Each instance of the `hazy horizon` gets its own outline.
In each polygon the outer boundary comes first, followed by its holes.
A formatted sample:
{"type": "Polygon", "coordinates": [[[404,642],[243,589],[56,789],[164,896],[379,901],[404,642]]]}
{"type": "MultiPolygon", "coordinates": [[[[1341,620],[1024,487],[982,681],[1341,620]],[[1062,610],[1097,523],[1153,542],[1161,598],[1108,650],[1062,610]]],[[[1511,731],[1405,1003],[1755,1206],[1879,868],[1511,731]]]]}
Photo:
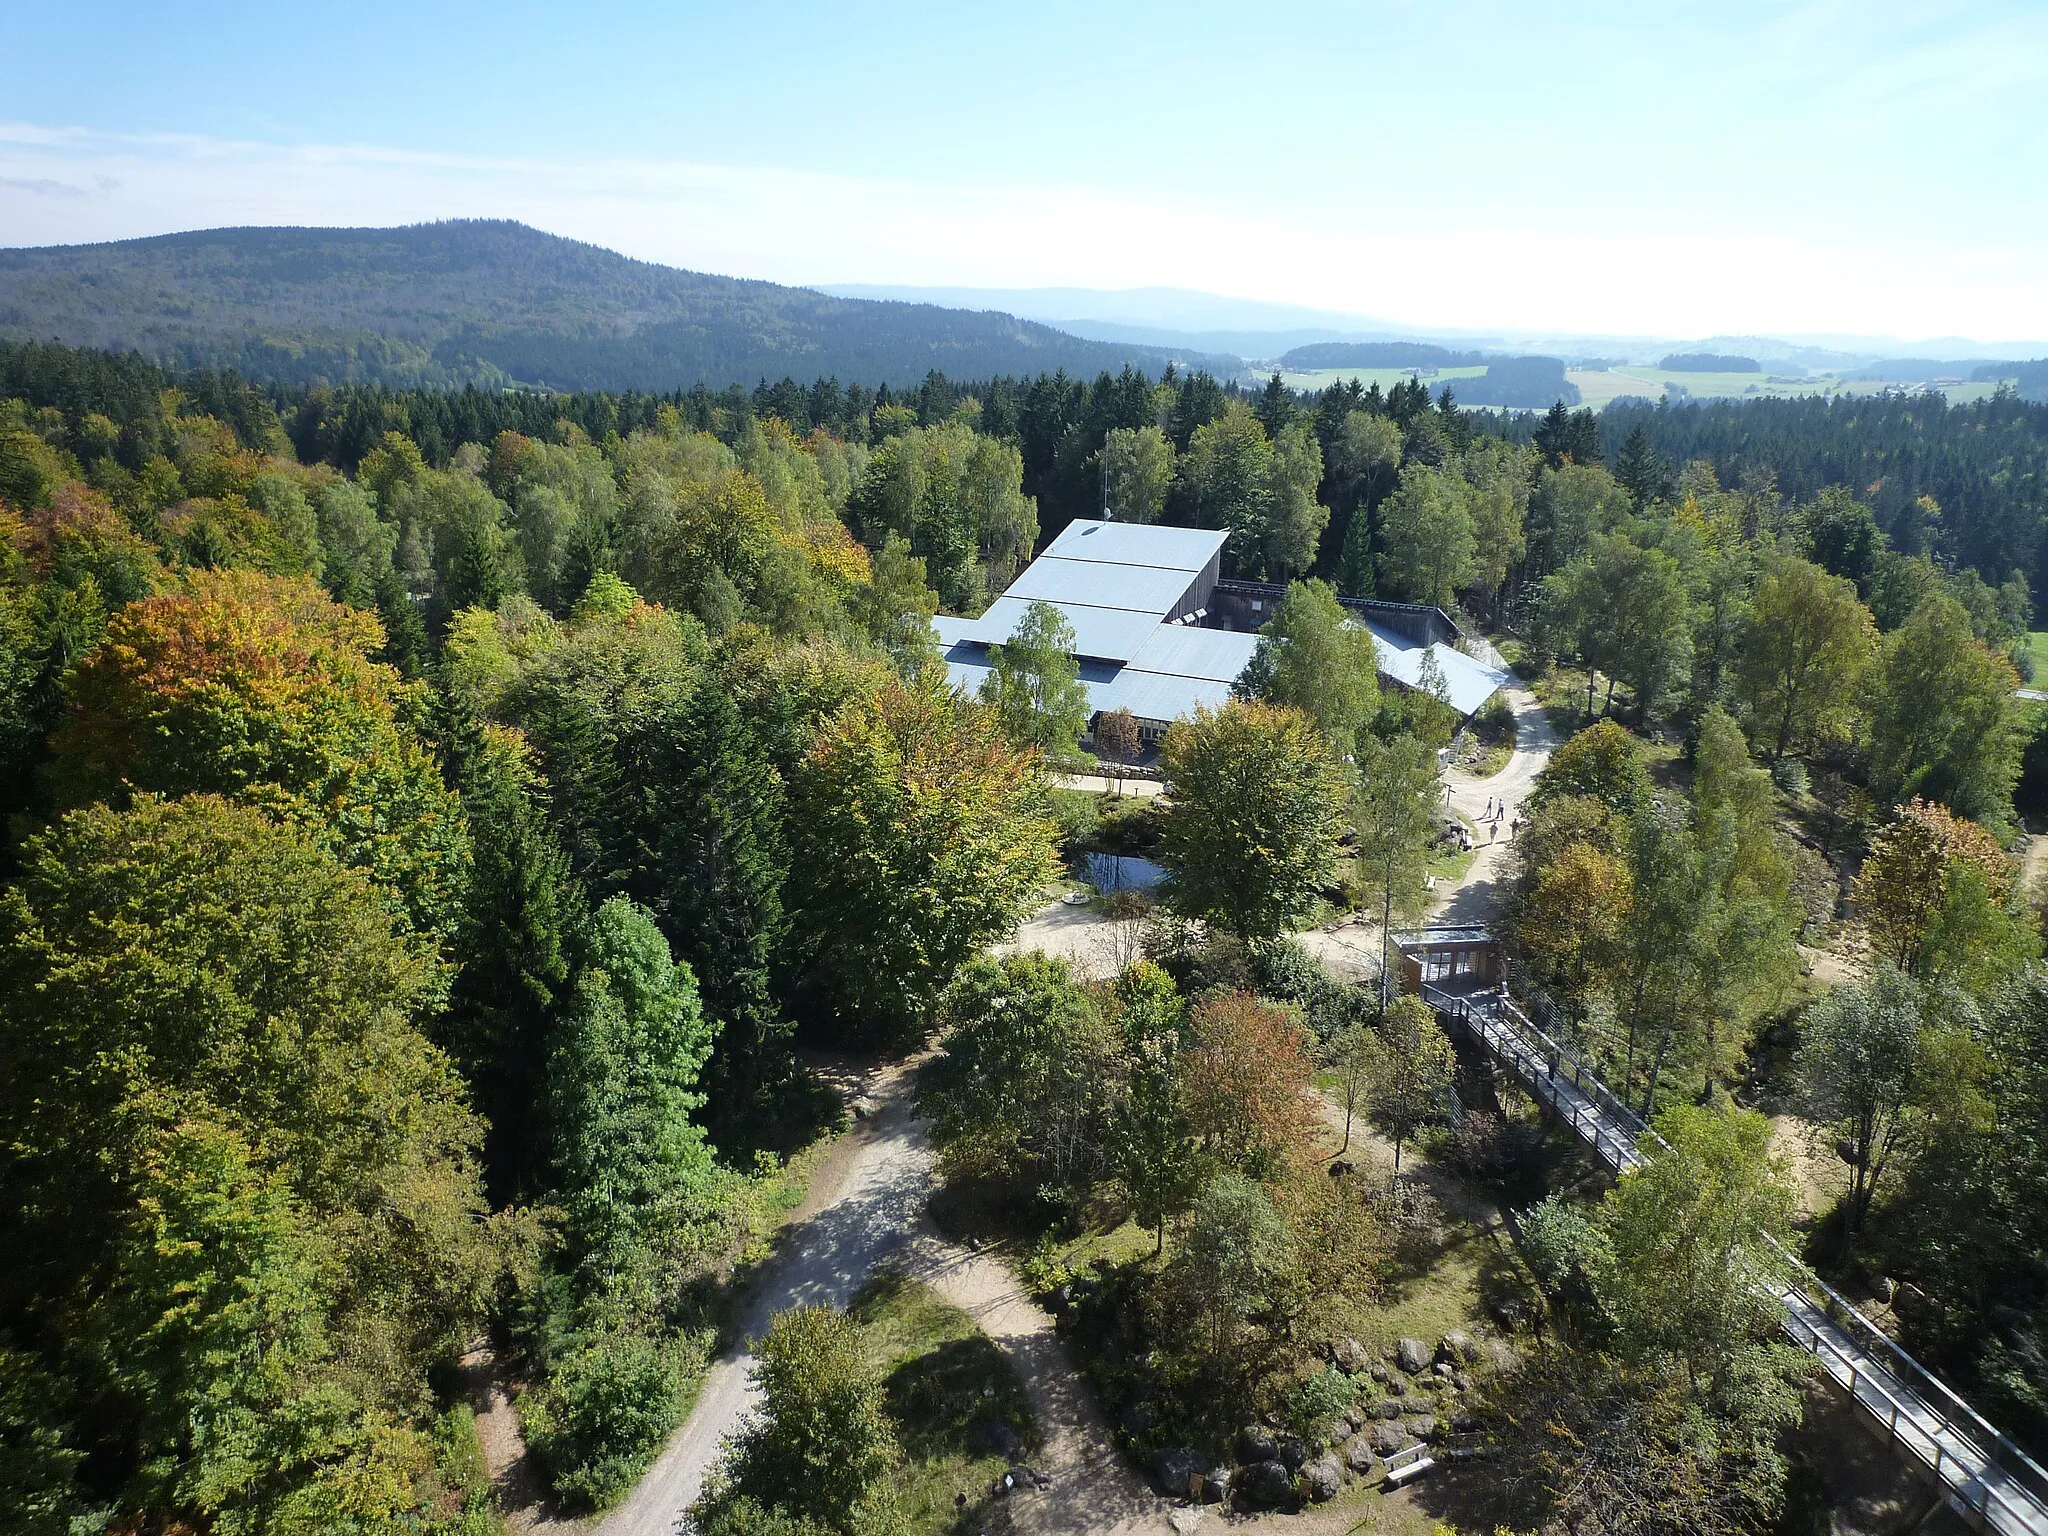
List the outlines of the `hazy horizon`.
{"type": "Polygon", "coordinates": [[[1366,318],[1406,331],[1598,336],[1964,338],[1991,349],[2048,336],[2048,204],[2036,166],[2048,119],[2048,15],[2023,4],[1919,11],[1760,1],[1664,15],[1606,3],[1568,18],[1505,3],[1443,13],[1399,4],[1317,4],[1257,16],[1222,7],[1041,8],[1027,28],[998,13],[905,12],[894,25],[802,4],[768,16],[704,7],[586,7],[571,28],[537,6],[360,7],[348,29],[272,7],[221,6],[219,27],[139,6],[92,0],[43,13],[20,7],[0,27],[14,70],[0,142],[0,243],[22,247],[242,224],[384,225],[462,216],[506,217],[673,266],[808,285],[1118,290],[1165,287],[1366,318]]]}

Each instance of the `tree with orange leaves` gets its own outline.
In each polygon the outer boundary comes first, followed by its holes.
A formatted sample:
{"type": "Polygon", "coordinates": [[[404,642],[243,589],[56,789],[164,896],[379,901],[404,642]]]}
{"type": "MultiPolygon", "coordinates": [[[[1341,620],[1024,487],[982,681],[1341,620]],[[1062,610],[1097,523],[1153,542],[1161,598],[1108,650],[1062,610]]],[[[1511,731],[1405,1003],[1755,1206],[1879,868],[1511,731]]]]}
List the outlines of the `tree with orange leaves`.
{"type": "Polygon", "coordinates": [[[2017,869],[1988,830],[1917,796],[1901,808],[1898,818],[1878,834],[1852,890],[1874,947],[1881,957],[1922,981],[1951,980],[1974,992],[1985,992],[2040,951],[2040,937],[2017,903],[2017,869]]]}
{"type": "Polygon", "coordinates": [[[1277,1176],[1306,1149],[1316,1121],[1310,1106],[1312,1071],[1307,1035],[1294,1010],[1261,1000],[1247,991],[1219,993],[1195,1005],[1190,1018],[1190,1044],[1177,1058],[1176,1069],[1190,1127],[1211,1159],[1261,1180],[1277,1176]]]}
{"type": "Polygon", "coordinates": [[[79,663],[69,683],[69,710],[53,737],[49,785],[61,804],[122,803],[131,792],[224,794],[258,805],[278,820],[307,828],[323,846],[394,893],[414,926],[431,933],[451,932],[468,859],[463,813],[431,756],[405,725],[421,702],[392,669],[367,659],[384,637],[375,618],[333,602],[309,581],[238,571],[193,571],[181,590],[129,604],[111,618],[104,641],[79,663]]]}

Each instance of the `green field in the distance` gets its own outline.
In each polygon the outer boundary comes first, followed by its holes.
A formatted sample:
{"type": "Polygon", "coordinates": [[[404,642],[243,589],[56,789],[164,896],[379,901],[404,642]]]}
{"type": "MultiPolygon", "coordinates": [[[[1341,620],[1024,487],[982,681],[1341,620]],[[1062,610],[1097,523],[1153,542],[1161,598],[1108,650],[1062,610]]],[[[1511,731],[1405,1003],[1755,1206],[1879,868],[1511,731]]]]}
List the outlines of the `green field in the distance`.
{"type": "MultiPolygon", "coordinates": [[[[1568,369],[1566,378],[1580,389],[1581,404],[1596,410],[1623,396],[1663,399],[1668,384],[1685,390],[1691,398],[1787,398],[1820,394],[1872,395],[1887,387],[1875,380],[1846,380],[1830,374],[1795,379],[1766,372],[1728,373],[1669,372],[1646,365],[1628,364],[1605,370],[1568,369]]],[[[1392,368],[1370,369],[1282,370],[1283,383],[1296,390],[1318,390],[1356,377],[1365,387],[1377,383],[1383,391],[1408,378],[1414,370],[1392,368]]],[[[1998,385],[1988,381],[1941,386],[1950,404],[1963,404],[1991,397],[1998,385]]],[[[1475,366],[1423,371],[1423,380],[1435,389],[1458,380],[1482,376],[1486,368],[1475,366]]],[[[1255,385],[1269,375],[1248,373],[1245,381],[1255,385]]]]}

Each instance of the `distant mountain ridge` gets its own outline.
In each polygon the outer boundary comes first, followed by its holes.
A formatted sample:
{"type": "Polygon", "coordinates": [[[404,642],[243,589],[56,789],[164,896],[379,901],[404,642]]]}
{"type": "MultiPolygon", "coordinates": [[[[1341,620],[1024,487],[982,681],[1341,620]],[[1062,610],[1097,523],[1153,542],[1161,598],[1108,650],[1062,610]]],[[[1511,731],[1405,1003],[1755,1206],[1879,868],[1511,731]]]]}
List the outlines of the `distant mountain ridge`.
{"type": "Polygon", "coordinates": [[[669,390],[702,383],[715,387],[790,376],[902,386],[936,369],[958,379],[1065,370],[1089,376],[1131,364],[1155,375],[1170,361],[1231,371],[1238,361],[1125,342],[1089,340],[1007,314],[829,296],[811,290],[664,267],[507,221],[453,221],[385,229],[254,227],[209,230],[93,245],[0,250],[0,340],[44,340],[134,352],[179,367],[231,367],[253,378],[296,384],[371,381],[397,385],[669,390]]]}

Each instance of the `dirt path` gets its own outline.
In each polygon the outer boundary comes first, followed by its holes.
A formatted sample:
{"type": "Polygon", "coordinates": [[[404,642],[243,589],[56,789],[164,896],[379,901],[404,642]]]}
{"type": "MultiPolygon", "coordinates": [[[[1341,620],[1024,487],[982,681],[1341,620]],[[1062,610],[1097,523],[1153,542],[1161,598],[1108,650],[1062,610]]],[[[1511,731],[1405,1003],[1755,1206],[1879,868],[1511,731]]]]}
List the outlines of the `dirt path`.
{"type": "Polygon", "coordinates": [[[1480,778],[1453,767],[1443,775],[1450,808],[1477,827],[1479,840],[1474,862],[1455,885],[1441,889],[1430,917],[1431,922],[1484,922],[1495,916],[1504,901],[1511,868],[1512,826],[1558,742],[1540,702],[1527,689],[1517,686],[1502,690],[1516,723],[1516,745],[1506,765],[1496,774],[1480,778]]]}
{"type": "Polygon", "coordinates": [[[464,1353],[458,1364],[463,1393],[475,1416],[475,1426],[484,1463],[506,1531],[513,1536],[537,1536],[581,1530],[583,1522],[557,1515],[547,1497],[544,1479],[527,1450],[507,1382],[491,1345],[481,1342],[464,1353]]]}
{"type": "Polygon", "coordinates": [[[910,1264],[911,1271],[953,1305],[968,1313],[1001,1351],[1022,1382],[1044,1439],[1036,1467],[1050,1478],[1049,1487],[1011,1496],[1011,1530],[1026,1536],[1061,1536],[1082,1531],[1119,1535],[1170,1531],[1168,1502],[1156,1496],[1118,1452],[1108,1426],[1044,1310],[1029,1299],[1007,1263],[948,1244],[927,1226],[910,1264]]]}
{"type": "Polygon", "coordinates": [[[948,1243],[929,1222],[925,1206],[937,1183],[933,1155],[911,1102],[911,1072],[898,1066],[879,1073],[864,1086],[880,1109],[859,1125],[815,1180],[805,1209],[785,1228],[759,1293],[746,1311],[742,1344],[709,1367],[692,1412],[630,1496],[596,1527],[598,1536],[673,1536],[730,1436],[755,1403],[749,1347],[778,1312],[800,1305],[844,1305],[881,1264],[897,1262],[976,1318],[1017,1371],[1038,1417],[1046,1448],[1038,1466],[1051,1485],[1018,1498],[1011,1515],[1016,1530],[1030,1532],[1166,1532],[1165,1504],[1149,1493],[1119,1456],[1096,1407],[1053,1331],[1052,1319],[1028,1299],[1006,1264],[948,1243]]]}

